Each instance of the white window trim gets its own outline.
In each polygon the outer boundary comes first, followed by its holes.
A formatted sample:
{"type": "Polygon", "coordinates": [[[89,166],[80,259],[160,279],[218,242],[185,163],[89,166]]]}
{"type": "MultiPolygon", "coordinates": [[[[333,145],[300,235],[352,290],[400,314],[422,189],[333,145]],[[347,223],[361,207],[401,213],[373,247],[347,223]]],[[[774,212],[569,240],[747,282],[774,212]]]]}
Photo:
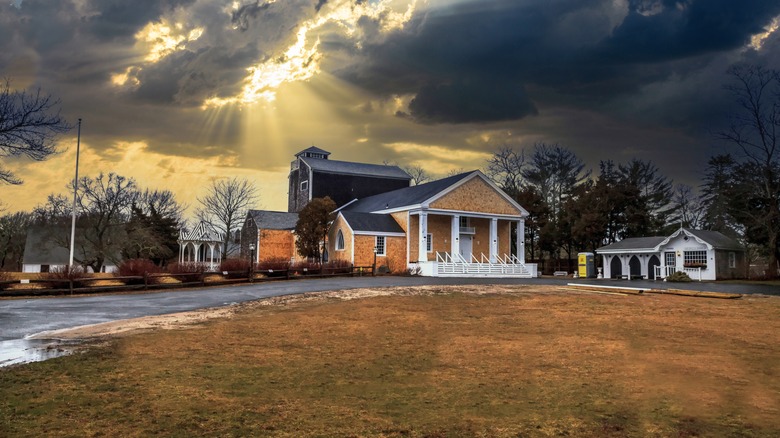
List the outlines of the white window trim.
{"type": "Polygon", "coordinates": [[[335,247],[336,252],[337,251],[345,251],[345,242],[343,233],[341,229],[340,228],[337,232],[335,247]]]}
{"type": "Polygon", "coordinates": [[[426,242],[426,252],[430,253],[433,252],[433,245],[432,240],[433,242],[433,238],[432,234],[428,233],[426,237],[427,237],[426,242]]]}
{"type": "Polygon", "coordinates": [[[303,180],[305,181],[301,181],[300,186],[301,186],[300,189],[302,191],[307,191],[308,189],[308,180],[303,180]]]}
{"type": "Polygon", "coordinates": [[[728,253],[729,267],[731,269],[735,269],[736,267],[736,253],[734,252],[730,252],[728,253]]]}
{"type": "Polygon", "coordinates": [[[386,256],[386,247],[387,243],[386,236],[375,236],[375,247],[377,251],[376,254],[378,256],[386,256]],[[382,239],[381,252],[380,251],[379,241],[380,237],[382,239]]]}

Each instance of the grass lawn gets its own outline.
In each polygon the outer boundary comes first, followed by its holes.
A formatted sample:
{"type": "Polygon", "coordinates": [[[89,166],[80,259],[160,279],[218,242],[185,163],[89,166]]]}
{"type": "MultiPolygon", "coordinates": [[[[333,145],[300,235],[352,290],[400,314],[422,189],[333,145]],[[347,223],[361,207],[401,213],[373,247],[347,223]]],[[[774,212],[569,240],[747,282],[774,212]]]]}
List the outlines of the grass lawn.
{"type": "Polygon", "coordinates": [[[0,436],[182,436],[428,436],[660,436],[780,436],[780,299],[758,297],[724,300],[659,295],[627,296],[565,292],[546,285],[399,289],[397,295],[348,300],[335,298],[270,300],[276,305],[250,304],[229,319],[215,320],[185,329],[156,331],[118,338],[82,354],[0,370],[0,436]]]}

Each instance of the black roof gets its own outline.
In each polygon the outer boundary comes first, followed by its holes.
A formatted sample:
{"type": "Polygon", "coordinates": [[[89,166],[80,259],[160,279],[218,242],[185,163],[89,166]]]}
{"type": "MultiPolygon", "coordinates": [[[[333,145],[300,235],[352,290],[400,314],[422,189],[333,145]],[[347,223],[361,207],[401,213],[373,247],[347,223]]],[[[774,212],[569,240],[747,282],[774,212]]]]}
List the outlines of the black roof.
{"type": "Polygon", "coordinates": [[[331,153],[315,146],[312,146],[308,148],[303,150],[296,154],[294,155],[297,157],[304,154],[309,153],[323,154],[323,155],[327,156],[331,154],[331,153]]]}
{"type": "Polygon", "coordinates": [[[650,237],[626,238],[620,241],[596,249],[597,252],[602,251],[636,250],[652,250],[667,238],[664,236],[653,236],[650,237]]]}
{"type": "Polygon", "coordinates": [[[320,171],[322,172],[355,175],[360,175],[411,180],[410,176],[397,166],[360,163],[342,161],[326,159],[321,159],[305,157],[300,158],[315,171],[320,171]]]}
{"type": "Polygon", "coordinates": [[[743,246],[737,241],[724,235],[720,232],[707,230],[697,230],[685,228],[681,228],[670,236],[662,236],[631,238],[627,238],[615,243],[598,248],[596,252],[603,251],[638,250],[653,249],[666,240],[677,235],[681,232],[687,232],[697,237],[703,241],[711,245],[716,249],[723,249],[740,251],[744,250],[743,246]]]}
{"type": "Polygon", "coordinates": [[[372,212],[419,204],[429,199],[447,188],[478,171],[471,171],[427,183],[400,189],[377,195],[364,198],[356,201],[343,207],[342,211],[368,212],[372,212]]]}
{"type": "Polygon", "coordinates": [[[741,252],[745,248],[736,240],[728,237],[718,231],[685,229],[687,231],[704,241],[712,245],[716,249],[740,250],[741,252]]]}
{"type": "Polygon", "coordinates": [[[249,214],[255,222],[259,230],[260,229],[291,230],[295,228],[298,218],[298,213],[293,213],[263,210],[250,210],[249,214]]]}
{"type": "MultiPolygon", "coordinates": [[[[31,226],[28,230],[25,244],[25,248],[23,258],[23,264],[44,265],[67,265],[70,258],[70,248],[62,245],[62,243],[70,241],[70,235],[71,231],[70,226],[31,226]]],[[[83,229],[77,229],[75,237],[74,256],[75,259],[86,259],[86,254],[84,248],[84,233],[83,229]]],[[[110,259],[120,259],[117,254],[113,254],[110,259]]],[[[106,260],[105,264],[113,264],[113,261],[106,260]]]]}
{"type": "Polygon", "coordinates": [[[400,226],[390,215],[382,214],[377,214],[349,211],[341,212],[353,231],[397,233],[405,233],[400,226]]]}

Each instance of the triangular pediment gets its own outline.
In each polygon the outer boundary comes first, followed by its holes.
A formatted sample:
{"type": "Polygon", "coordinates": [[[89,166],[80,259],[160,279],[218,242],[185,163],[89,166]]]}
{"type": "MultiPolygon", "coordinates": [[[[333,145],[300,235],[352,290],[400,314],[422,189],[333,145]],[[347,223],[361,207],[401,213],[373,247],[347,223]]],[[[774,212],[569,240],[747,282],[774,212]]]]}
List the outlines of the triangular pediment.
{"type": "Polygon", "coordinates": [[[469,211],[482,213],[506,215],[527,215],[526,211],[509,198],[506,194],[479,173],[475,173],[473,177],[466,180],[462,183],[449,188],[436,196],[428,203],[429,208],[436,209],[462,211],[469,211]]]}

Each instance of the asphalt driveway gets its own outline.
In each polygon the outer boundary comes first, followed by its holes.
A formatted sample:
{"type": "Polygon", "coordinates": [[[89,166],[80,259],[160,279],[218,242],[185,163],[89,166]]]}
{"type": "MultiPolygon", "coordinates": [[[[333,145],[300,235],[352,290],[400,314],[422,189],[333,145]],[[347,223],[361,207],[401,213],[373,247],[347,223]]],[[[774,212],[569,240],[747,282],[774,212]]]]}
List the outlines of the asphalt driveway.
{"type": "Polygon", "coordinates": [[[478,284],[564,284],[571,282],[645,288],[680,288],[745,294],[756,293],[780,296],[780,287],[760,285],[742,285],[719,283],[669,283],[646,281],[624,281],[560,278],[519,279],[471,278],[443,278],[382,276],[378,277],[333,278],[285,281],[136,294],[115,294],[94,296],[14,299],[0,301],[0,366],[19,362],[18,353],[20,349],[35,350],[34,342],[24,340],[27,336],[47,331],[139,317],[158,315],[223,306],[269,297],[312,292],[371,287],[478,284]]]}

